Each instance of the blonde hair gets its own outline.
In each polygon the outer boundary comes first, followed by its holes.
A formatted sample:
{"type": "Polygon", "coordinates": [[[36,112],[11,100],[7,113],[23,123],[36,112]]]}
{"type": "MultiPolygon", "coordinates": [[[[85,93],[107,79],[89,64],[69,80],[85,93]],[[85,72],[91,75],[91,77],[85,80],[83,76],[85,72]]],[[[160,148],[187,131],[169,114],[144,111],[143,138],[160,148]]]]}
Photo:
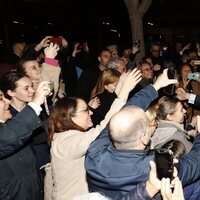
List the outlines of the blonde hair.
{"type": "Polygon", "coordinates": [[[104,70],[99,77],[98,81],[95,87],[92,91],[91,94],[91,98],[95,97],[97,94],[101,94],[104,90],[105,89],[104,86],[110,84],[117,82],[118,82],[119,78],[121,74],[116,69],[110,68],[108,68],[104,70]]]}
{"type": "Polygon", "coordinates": [[[145,112],[147,117],[150,123],[151,122],[155,119],[156,119],[157,115],[157,114],[156,110],[155,105],[154,105],[150,107],[145,111],[147,112],[145,112]]]}

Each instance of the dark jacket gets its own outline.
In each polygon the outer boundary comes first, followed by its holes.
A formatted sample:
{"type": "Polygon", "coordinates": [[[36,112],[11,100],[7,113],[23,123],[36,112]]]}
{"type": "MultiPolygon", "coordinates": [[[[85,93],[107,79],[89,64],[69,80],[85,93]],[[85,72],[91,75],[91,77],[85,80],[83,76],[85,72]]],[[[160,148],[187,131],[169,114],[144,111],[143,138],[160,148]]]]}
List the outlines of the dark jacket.
{"type": "Polygon", "coordinates": [[[117,97],[116,93],[111,93],[106,90],[102,93],[95,96],[98,97],[100,101],[100,106],[96,109],[92,109],[93,114],[91,116],[93,123],[94,128],[96,125],[100,124],[100,122],[104,119],[106,114],[109,110],[113,102],[117,97]]]}
{"type": "MultiPolygon", "coordinates": [[[[104,130],[100,135],[90,146],[86,155],[85,166],[87,173],[88,182],[90,191],[92,192],[96,191],[97,192],[104,193],[105,195],[114,199],[121,199],[125,194],[133,189],[135,185],[146,180],[148,176],[150,167],[149,162],[153,157],[148,155],[148,150],[118,150],[114,148],[110,141],[108,133],[108,129],[104,129],[104,130]],[[137,163],[137,165],[134,164],[137,163]]],[[[158,97],[158,95],[154,88],[150,85],[143,89],[139,92],[127,102],[126,106],[130,105],[134,105],[139,107],[145,110],[154,99],[158,97]]]]}
{"type": "Polygon", "coordinates": [[[200,106],[200,95],[196,95],[195,101],[194,102],[194,106],[200,106]]]}
{"type": "MultiPolygon", "coordinates": [[[[122,198],[138,184],[147,180],[149,175],[150,168],[149,161],[154,159],[154,156],[148,154],[148,150],[119,150],[114,147],[111,143],[109,138],[108,129],[104,129],[104,130],[100,135],[90,146],[86,155],[85,164],[85,168],[86,168],[89,187],[92,192],[98,192],[103,193],[107,196],[118,200],[122,198]]],[[[181,158],[177,166],[179,173],[178,175],[184,186],[189,184],[199,179],[200,177],[200,159],[199,155],[200,151],[200,135],[198,135],[195,140],[193,147],[190,152],[181,158]]],[[[126,106],[132,104],[140,107],[146,109],[153,98],[157,97],[150,85],[146,88],[137,93],[137,99],[134,98],[129,101],[126,106]],[[145,92],[151,93],[151,98],[145,96],[145,92]]]]}
{"type": "Polygon", "coordinates": [[[3,141],[5,140],[1,140],[2,146],[5,149],[6,146],[8,146],[8,150],[10,155],[0,160],[0,199],[27,200],[43,200],[43,188],[39,179],[36,164],[35,157],[30,146],[26,144],[27,139],[31,136],[32,129],[36,128],[38,123],[40,120],[32,109],[28,105],[24,110],[19,113],[14,119],[9,122],[0,125],[0,130],[4,128],[4,132],[6,127],[10,127],[7,130],[6,135],[8,137],[4,147],[3,141]],[[15,136],[17,135],[21,142],[20,146],[18,141],[14,142],[14,140],[10,140],[10,146],[9,143],[9,139],[10,133],[13,138],[14,136],[13,131],[15,131],[15,136]]]}
{"type": "MultiPolygon", "coordinates": [[[[33,129],[33,133],[31,138],[30,139],[29,143],[37,160],[39,168],[46,164],[50,162],[50,152],[49,147],[47,143],[47,135],[43,127],[41,126],[34,130],[33,129]]],[[[10,110],[13,117],[14,117],[19,113],[14,107],[10,106],[10,110]]],[[[43,122],[47,117],[44,116],[45,113],[43,111],[42,114],[39,116],[44,115],[41,117],[40,118],[43,122]]]]}
{"type": "Polygon", "coordinates": [[[94,66],[84,70],[79,79],[77,84],[76,95],[77,97],[81,97],[82,98],[87,102],[89,101],[91,94],[92,91],[96,84],[98,79],[101,72],[101,71],[98,66],[94,66]]]}
{"type": "Polygon", "coordinates": [[[136,184],[138,185],[132,190],[125,195],[121,200],[154,200],[154,198],[151,198],[147,192],[146,190],[146,186],[145,182],[141,182],[143,183],[136,184]]]}
{"type": "Polygon", "coordinates": [[[29,106],[26,106],[18,115],[8,122],[4,123],[0,125],[0,159],[4,159],[3,158],[12,154],[17,150],[29,139],[32,134],[32,131],[38,127],[41,126],[41,122],[40,118],[36,115],[35,111],[29,106]]]}

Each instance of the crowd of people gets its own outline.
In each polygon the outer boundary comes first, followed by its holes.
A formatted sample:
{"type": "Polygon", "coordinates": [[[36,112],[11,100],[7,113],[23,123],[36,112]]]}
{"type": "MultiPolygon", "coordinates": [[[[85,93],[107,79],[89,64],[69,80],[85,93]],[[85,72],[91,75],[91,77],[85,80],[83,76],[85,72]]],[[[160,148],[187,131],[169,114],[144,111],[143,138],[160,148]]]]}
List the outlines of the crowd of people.
{"type": "Polygon", "coordinates": [[[56,40],[51,36],[47,36],[38,43],[28,45],[23,41],[15,42],[12,46],[12,54],[8,56],[7,62],[0,65],[0,180],[0,199],[27,200],[80,200],[84,199],[141,200],[161,199],[166,200],[198,200],[200,195],[200,118],[199,114],[200,106],[200,78],[194,78],[190,73],[200,74],[198,59],[200,55],[199,45],[191,43],[185,46],[177,42],[174,48],[166,48],[158,41],[152,42],[149,50],[144,58],[139,58],[140,48],[139,42],[128,49],[118,49],[117,45],[109,45],[97,52],[92,52],[87,42],[83,44],[68,42],[63,36],[56,40]],[[166,149],[173,153],[173,177],[165,177],[159,179],[154,150],[159,148],[166,149]],[[173,72],[173,79],[168,75],[173,72]],[[166,92],[170,85],[171,92],[166,92]]]}

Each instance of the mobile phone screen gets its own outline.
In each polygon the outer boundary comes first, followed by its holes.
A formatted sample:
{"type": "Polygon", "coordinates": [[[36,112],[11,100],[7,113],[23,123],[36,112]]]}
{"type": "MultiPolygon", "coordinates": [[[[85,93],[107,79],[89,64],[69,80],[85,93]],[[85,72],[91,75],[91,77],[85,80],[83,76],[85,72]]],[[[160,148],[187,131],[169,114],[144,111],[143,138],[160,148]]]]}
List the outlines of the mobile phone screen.
{"type": "MultiPolygon", "coordinates": [[[[174,84],[172,84],[168,85],[168,86],[164,88],[164,93],[171,96],[172,95],[174,94],[175,86],[174,84]]],[[[176,79],[176,70],[168,69],[168,78],[171,79],[176,79]]]]}
{"type": "Polygon", "coordinates": [[[62,38],[56,37],[52,37],[54,38],[49,38],[50,42],[54,43],[58,43],[56,44],[60,45],[62,44],[62,38]]]}
{"type": "Polygon", "coordinates": [[[157,171],[157,175],[160,180],[163,178],[168,178],[172,179],[173,175],[173,154],[170,150],[163,148],[156,148],[155,151],[155,159],[157,171]]]}

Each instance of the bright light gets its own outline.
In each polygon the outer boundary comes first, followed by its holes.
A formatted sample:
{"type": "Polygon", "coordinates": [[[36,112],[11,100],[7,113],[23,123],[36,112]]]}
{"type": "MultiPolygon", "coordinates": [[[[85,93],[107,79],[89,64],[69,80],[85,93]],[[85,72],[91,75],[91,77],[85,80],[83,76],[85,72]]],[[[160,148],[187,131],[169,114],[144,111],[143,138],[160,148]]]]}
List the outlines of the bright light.
{"type": "Polygon", "coordinates": [[[50,22],[46,23],[49,25],[54,25],[50,22]]]}
{"type": "Polygon", "coordinates": [[[12,22],[16,24],[18,24],[20,22],[13,20],[12,22]]]}
{"type": "Polygon", "coordinates": [[[154,24],[152,22],[148,22],[148,25],[153,26],[154,24]]]}
{"type": "Polygon", "coordinates": [[[106,22],[106,25],[110,25],[110,23],[108,22],[106,22]]]}
{"type": "Polygon", "coordinates": [[[109,30],[112,32],[116,32],[117,34],[117,30],[113,29],[109,30]]]}

